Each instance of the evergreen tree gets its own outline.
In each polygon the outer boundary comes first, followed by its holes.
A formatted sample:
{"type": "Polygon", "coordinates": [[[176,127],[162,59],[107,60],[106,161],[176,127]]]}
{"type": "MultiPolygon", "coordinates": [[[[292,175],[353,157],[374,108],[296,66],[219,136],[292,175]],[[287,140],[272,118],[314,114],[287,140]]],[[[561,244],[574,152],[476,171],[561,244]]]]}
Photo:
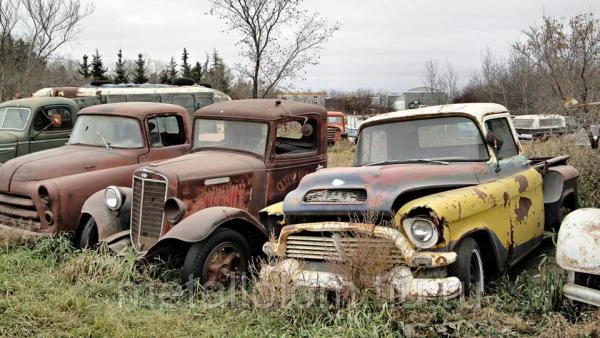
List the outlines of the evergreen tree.
{"type": "Polygon", "coordinates": [[[138,84],[142,84],[148,82],[148,78],[146,74],[145,61],[142,54],[140,53],[139,52],[137,60],[135,61],[134,76],[134,83],[138,84]]]}
{"type": "Polygon", "coordinates": [[[164,69],[160,72],[159,83],[164,84],[171,84],[171,82],[169,78],[169,72],[168,67],[164,67],[166,68],[164,69]]]}
{"type": "Polygon", "coordinates": [[[79,68],[78,73],[84,77],[84,79],[88,79],[90,76],[90,66],[91,66],[88,62],[88,56],[84,54],[82,63],[79,64],[79,68]]]}
{"type": "Polygon", "coordinates": [[[203,69],[200,63],[201,62],[196,62],[196,63],[192,69],[191,70],[191,76],[190,76],[196,83],[200,83],[202,79],[203,73],[203,69]]]}
{"type": "Polygon", "coordinates": [[[168,78],[169,82],[170,82],[177,77],[178,72],[177,69],[177,64],[174,59],[175,58],[171,57],[169,64],[167,67],[168,71],[168,78]]]}
{"type": "Polygon", "coordinates": [[[107,78],[105,74],[106,74],[107,70],[108,69],[104,68],[102,60],[97,49],[95,53],[92,57],[91,70],[91,75],[93,80],[106,80],[107,78]]]}
{"type": "Polygon", "coordinates": [[[183,49],[182,60],[182,66],[181,64],[182,76],[184,77],[191,78],[192,76],[192,72],[190,64],[188,62],[189,55],[186,49],[186,48],[183,49]]]}
{"type": "Polygon", "coordinates": [[[115,64],[114,78],[114,82],[118,84],[121,83],[125,83],[129,82],[129,81],[126,74],[125,63],[122,58],[122,51],[120,48],[117,55],[118,57],[117,61],[115,64]]]}
{"type": "Polygon", "coordinates": [[[230,70],[224,62],[218,53],[214,48],[212,56],[212,63],[209,70],[206,72],[205,76],[207,80],[211,85],[215,89],[228,93],[231,89],[232,76],[230,70]]]}

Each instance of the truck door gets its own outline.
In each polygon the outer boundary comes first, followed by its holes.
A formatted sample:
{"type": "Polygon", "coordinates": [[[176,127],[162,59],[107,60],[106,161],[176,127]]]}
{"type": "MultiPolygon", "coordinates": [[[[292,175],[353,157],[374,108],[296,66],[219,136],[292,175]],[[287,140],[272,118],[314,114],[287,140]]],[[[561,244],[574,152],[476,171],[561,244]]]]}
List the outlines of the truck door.
{"type": "Polygon", "coordinates": [[[286,194],[297,187],[302,177],[327,165],[326,146],[325,138],[326,126],[323,120],[319,123],[316,114],[308,118],[305,123],[302,119],[281,120],[271,135],[276,139],[272,145],[270,160],[268,164],[268,181],[266,206],[281,201],[282,201],[286,194]],[[310,128],[310,134],[307,133],[310,128]]]}
{"type": "Polygon", "coordinates": [[[46,106],[41,108],[36,111],[31,125],[29,147],[30,153],[57,147],[63,146],[68,140],[73,127],[73,118],[74,113],[69,106],[60,106],[54,105],[52,106],[46,106]],[[60,125],[52,125],[54,115],[60,115],[60,125]]]}
{"type": "MultiPolygon", "coordinates": [[[[503,145],[498,153],[500,170],[497,174],[505,186],[505,197],[502,203],[505,214],[504,222],[509,222],[511,234],[510,253],[509,261],[517,259],[539,243],[544,229],[544,209],[542,189],[542,177],[535,169],[531,168],[527,159],[521,152],[516,141],[507,117],[490,118],[485,121],[486,130],[490,131],[503,140],[503,145]]],[[[491,164],[495,168],[495,163],[491,164]]]]}
{"type": "Polygon", "coordinates": [[[185,153],[189,150],[191,146],[187,141],[187,137],[184,122],[180,115],[173,114],[150,117],[145,121],[148,138],[149,152],[141,156],[139,162],[157,161],[174,157],[185,153]]]}

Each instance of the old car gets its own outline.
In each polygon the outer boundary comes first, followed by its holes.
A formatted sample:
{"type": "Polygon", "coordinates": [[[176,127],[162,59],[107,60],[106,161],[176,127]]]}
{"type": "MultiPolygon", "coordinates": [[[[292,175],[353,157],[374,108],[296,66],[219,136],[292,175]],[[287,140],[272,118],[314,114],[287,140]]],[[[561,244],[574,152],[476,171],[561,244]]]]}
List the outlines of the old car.
{"type": "Polygon", "coordinates": [[[0,164],[18,156],[42,150],[63,146],[66,142],[72,130],[79,107],[73,100],[62,98],[23,98],[0,103],[0,164]]]}
{"type": "Polygon", "coordinates": [[[180,106],[168,104],[143,103],[122,103],[93,106],[81,110],[67,144],[61,147],[24,155],[8,161],[0,168],[0,226],[16,228],[39,234],[53,234],[61,232],[74,232],[77,228],[81,208],[86,199],[95,192],[112,184],[131,185],[131,174],[144,163],[152,162],[182,155],[190,149],[191,123],[186,110],[180,106]]]}
{"type": "Polygon", "coordinates": [[[221,102],[201,108],[195,115],[192,153],[180,157],[140,168],[133,173],[133,186],[112,186],[91,196],[83,207],[78,233],[82,244],[103,242],[117,252],[132,245],[145,259],[160,258],[182,268],[182,280],[199,279],[201,283],[227,283],[246,270],[249,258],[258,254],[269,233],[257,218],[259,210],[268,205],[282,200],[287,193],[295,188],[302,177],[327,165],[326,111],[320,106],[288,101],[260,99],[221,102]]]}
{"type": "Polygon", "coordinates": [[[355,282],[349,278],[362,275],[358,269],[352,276],[345,275],[338,269],[345,259],[369,245],[377,245],[377,258],[362,258],[366,266],[384,265],[385,269],[372,277],[371,285],[389,284],[398,298],[417,297],[426,298],[468,296],[471,291],[483,292],[484,281],[507,270],[540,244],[545,227],[557,227],[562,216],[561,207],[573,209],[577,206],[576,185],[578,170],[566,164],[567,156],[541,159],[528,159],[523,153],[507,109],[499,104],[474,103],[427,107],[378,115],[361,124],[354,167],[324,169],[304,177],[297,189],[289,193],[281,204],[270,206],[261,212],[261,220],[279,233],[277,239],[264,245],[264,252],[275,258],[261,270],[264,279],[285,273],[296,285],[334,289],[339,289],[355,282]]]}
{"type": "Polygon", "coordinates": [[[530,141],[534,139],[544,139],[553,136],[559,136],[567,133],[568,129],[567,120],[565,116],[553,114],[532,114],[530,115],[521,115],[513,117],[513,123],[521,141],[530,141]]]}
{"type": "Polygon", "coordinates": [[[344,137],[346,137],[346,128],[345,130],[346,123],[346,119],[344,113],[337,111],[327,111],[327,139],[328,143],[332,145],[340,141],[344,137]]]}
{"type": "Polygon", "coordinates": [[[567,298],[577,301],[600,307],[600,209],[588,208],[582,208],[574,211],[566,216],[561,225],[558,235],[556,249],[556,260],[559,266],[568,271],[567,283],[563,287],[563,293],[567,298]]]}

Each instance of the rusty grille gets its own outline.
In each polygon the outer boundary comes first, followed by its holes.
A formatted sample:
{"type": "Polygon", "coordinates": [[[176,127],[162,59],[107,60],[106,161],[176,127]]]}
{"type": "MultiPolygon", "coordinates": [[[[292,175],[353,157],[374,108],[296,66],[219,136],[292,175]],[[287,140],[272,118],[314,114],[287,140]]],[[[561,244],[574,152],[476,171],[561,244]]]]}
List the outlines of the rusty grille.
{"type": "Polygon", "coordinates": [[[375,258],[390,259],[391,264],[400,264],[404,262],[400,250],[396,247],[392,241],[384,238],[362,237],[350,237],[334,234],[329,236],[293,235],[288,236],[286,242],[286,256],[290,258],[295,258],[307,260],[326,261],[338,261],[342,260],[344,256],[349,257],[370,253],[376,254],[375,258]]]}
{"type": "Polygon", "coordinates": [[[20,196],[4,193],[0,193],[0,222],[8,225],[35,231],[40,228],[40,221],[39,216],[32,199],[26,196],[20,196]]]}
{"type": "Polygon", "coordinates": [[[131,214],[131,239],[135,248],[140,251],[145,251],[151,247],[159,238],[161,234],[163,222],[163,208],[166,197],[166,192],[167,184],[165,180],[145,179],[134,176],[133,189],[133,196],[131,214]]]}
{"type": "Polygon", "coordinates": [[[327,129],[327,135],[328,141],[330,141],[334,140],[336,132],[337,132],[337,128],[336,127],[332,127],[328,126],[327,129]]]}
{"type": "Polygon", "coordinates": [[[305,196],[304,201],[307,203],[362,203],[366,201],[367,195],[365,189],[331,189],[327,190],[317,190],[309,191],[305,196]]]}

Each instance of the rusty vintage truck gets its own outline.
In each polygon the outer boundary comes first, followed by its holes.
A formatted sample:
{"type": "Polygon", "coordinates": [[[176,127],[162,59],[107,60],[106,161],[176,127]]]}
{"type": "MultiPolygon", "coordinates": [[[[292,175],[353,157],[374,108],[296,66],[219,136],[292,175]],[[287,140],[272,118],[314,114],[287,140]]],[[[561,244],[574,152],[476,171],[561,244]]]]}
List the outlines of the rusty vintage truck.
{"type": "Polygon", "coordinates": [[[354,167],[325,169],[306,176],[295,190],[288,194],[282,203],[268,207],[261,212],[261,220],[276,230],[278,238],[265,244],[263,251],[276,259],[261,269],[263,279],[285,274],[296,284],[304,286],[338,289],[354,284],[340,267],[340,262],[370,245],[379,246],[378,257],[385,262],[373,261],[374,257],[358,257],[362,263],[348,262],[360,266],[384,265],[384,269],[370,280],[372,285],[390,285],[397,299],[415,298],[458,297],[463,291],[467,296],[472,291],[483,292],[484,280],[507,270],[540,244],[545,227],[560,225],[561,208],[575,209],[577,205],[577,169],[565,164],[568,157],[529,159],[524,155],[507,109],[499,104],[472,103],[429,107],[389,113],[370,118],[361,125],[354,167]]]}
{"type": "Polygon", "coordinates": [[[141,102],[108,104],[89,107],[81,110],[67,144],[61,147],[24,155],[8,161],[0,167],[0,226],[17,228],[40,234],[54,234],[60,232],[74,232],[77,228],[81,208],[86,199],[95,192],[112,184],[130,185],[132,172],[143,164],[178,156],[187,152],[191,146],[191,124],[188,113],[183,107],[170,104],[141,102]]]}
{"type": "Polygon", "coordinates": [[[110,187],[91,196],[83,207],[79,235],[82,244],[103,242],[117,252],[132,245],[146,260],[157,256],[181,268],[183,281],[199,279],[201,284],[228,283],[245,271],[250,257],[258,254],[270,232],[257,219],[259,210],[271,204],[282,200],[287,193],[295,188],[302,177],[327,165],[327,117],[324,108],[314,105],[281,100],[260,99],[222,102],[202,108],[195,113],[192,153],[177,158],[146,166],[135,171],[132,187],[110,187]]]}
{"type": "Polygon", "coordinates": [[[567,283],[563,287],[563,294],[568,298],[577,301],[600,307],[600,209],[588,208],[583,208],[574,211],[565,217],[559,230],[556,248],[556,260],[559,266],[568,271],[567,283]]]}

